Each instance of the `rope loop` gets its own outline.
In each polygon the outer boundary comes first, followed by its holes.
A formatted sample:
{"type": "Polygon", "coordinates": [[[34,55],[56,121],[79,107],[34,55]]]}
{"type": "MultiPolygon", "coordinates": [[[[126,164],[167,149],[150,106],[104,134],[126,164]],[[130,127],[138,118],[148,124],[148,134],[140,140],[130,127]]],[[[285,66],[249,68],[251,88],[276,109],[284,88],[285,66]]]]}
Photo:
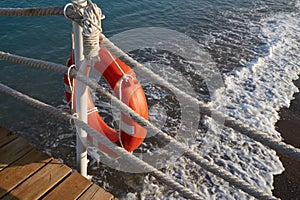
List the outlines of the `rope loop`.
{"type": "Polygon", "coordinates": [[[122,86],[125,80],[126,83],[127,82],[128,82],[129,79],[133,79],[132,80],[135,78],[131,75],[127,74],[123,74],[123,75],[120,81],[119,88],[119,100],[122,101],[122,86]]]}
{"type": "Polygon", "coordinates": [[[69,123],[71,126],[71,127],[75,128],[76,124],[75,126],[75,119],[79,119],[79,114],[77,113],[73,113],[71,116],[73,117],[69,118],[69,123]]]}
{"type": "Polygon", "coordinates": [[[125,80],[127,83],[129,79],[132,79],[133,81],[134,77],[132,75],[126,74],[122,76],[122,80],[125,80]]]}
{"type": "Polygon", "coordinates": [[[71,82],[71,76],[72,78],[71,73],[71,71],[73,68],[77,70],[76,66],[73,64],[68,68],[68,69],[67,73],[68,81],[71,92],[71,98],[69,102],[68,103],[69,106],[71,103],[71,110],[75,109],[74,108],[74,106],[73,101],[75,93],[74,92],[74,78],[72,84],[71,82]]]}
{"type": "Polygon", "coordinates": [[[74,10],[74,6],[73,3],[69,3],[65,5],[63,11],[64,16],[66,19],[70,19],[67,15],[67,13],[66,12],[68,7],[71,6],[72,6],[74,10]]]}

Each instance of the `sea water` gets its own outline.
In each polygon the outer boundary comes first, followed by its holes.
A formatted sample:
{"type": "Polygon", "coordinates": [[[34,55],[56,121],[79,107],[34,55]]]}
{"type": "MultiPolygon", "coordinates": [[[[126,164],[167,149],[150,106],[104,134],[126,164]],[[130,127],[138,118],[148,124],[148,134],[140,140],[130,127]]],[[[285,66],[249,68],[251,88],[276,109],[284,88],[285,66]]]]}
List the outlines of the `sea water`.
{"type": "MultiPolygon", "coordinates": [[[[279,117],[278,112],[280,108],[289,106],[295,92],[299,92],[292,81],[298,79],[300,55],[299,33],[300,29],[299,1],[226,0],[220,1],[192,0],[178,1],[128,1],[94,1],[102,8],[106,18],[103,23],[104,34],[111,37],[136,28],[157,27],[169,29],[184,34],[198,43],[210,56],[222,78],[223,84],[211,94],[205,81],[189,61],[169,52],[151,48],[131,52],[132,56],[153,70],[157,63],[163,64],[167,69],[160,73],[175,84],[181,84],[184,78],[191,87],[195,97],[207,102],[212,106],[252,127],[265,132],[276,139],[281,139],[280,133],[275,130],[275,124],[279,117]],[[173,77],[177,72],[181,75],[173,77]]],[[[210,116],[195,116],[199,121],[198,129],[190,134],[191,140],[185,141],[189,148],[198,153],[206,159],[214,162],[253,185],[267,192],[273,190],[273,175],[282,173],[284,169],[275,152],[233,130],[216,123],[210,116]]],[[[71,51],[71,22],[63,17],[0,17],[0,49],[11,53],[64,64],[71,51]]],[[[35,110],[0,93],[0,123],[27,138],[45,151],[74,167],[75,136],[74,132],[67,123],[58,121],[50,116],[35,110]]],[[[117,171],[102,164],[100,159],[100,164],[93,164],[90,168],[90,173],[94,176],[93,180],[122,199],[180,199],[180,195],[163,185],[147,174],[130,174],[117,171]]],[[[64,103],[64,89],[62,76],[54,73],[2,61],[0,61],[0,82],[54,106],[58,106],[64,103]]],[[[177,157],[174,162],[166,164],[162,170],[179,182],[206,199],[251,199],[248,195],[233,187],[219,178],[207,172],[184,157],[177,157]]],[[[176,133],[177,129],[181,128],[186,132],[190,131],[180,126],[182,109],[180,102],[168,89],[150,83],[141,79],[148,99],[151,121],[163,130],[176,133]]],[[[0,7],[21,7],[65,5],[67,1],[28,1],[3,0],[0,7]]],[[[112,118],[109,104],[102,104],[100,113],[110,122],[112,118]]],[[[143,143],[141,150],[152,147],[143,143]]]]}

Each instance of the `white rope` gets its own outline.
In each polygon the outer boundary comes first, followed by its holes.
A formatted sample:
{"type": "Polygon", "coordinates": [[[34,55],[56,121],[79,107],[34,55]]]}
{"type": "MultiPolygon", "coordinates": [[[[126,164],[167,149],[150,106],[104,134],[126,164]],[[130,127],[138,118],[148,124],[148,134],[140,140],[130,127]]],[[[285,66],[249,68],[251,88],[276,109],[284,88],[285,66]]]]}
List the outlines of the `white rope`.
{"type": "MultiPolygon", "coordinates": [[[[171,143],[174,148],[181,152],[185,152],[184,155],[203,168],[228,182],[234,186],[255,197],[259,199],[276,199],[276,198],[260,189],[253,186],[246,182],[242,179],[221,168],[217,165],[208,161],[199,155],[189,149],[179,142],[159,129],[154,125],[145,119],[117,98],[111,94],[104,88],[95,81],[88,78],[84,75],[80,73],[73,68],[71,71],[71,76],[84,83],[94,90],[99,92],[103,94],[112,100],[116,105],[119,108],[127,115],[129,116],[141,125],[152,131],[157,133],[159,135],[165,140],[171,143]]],[[[33,59],[26,58],[19,56],[13,55],[6,53],[0,51],[0,59],[4,59],[13,62],[21,64],[25,64],[31,66],[54,71],[63,74],[67,72],[67,67],[65,66],[49,62],[33,59]]],[[[290,155],[296,159],[300,160],[300,150],[291,146],[289,147],[293,150],[293,154],[287,154],[290,155]]]]}
{"type": "MultiPolygon", "coordinates": [[[[123,75],[120,81],[119,88],[119,100],[123,102],[122,97],[122,92],[123,82],[126,81],[127,83],[129,78],[133,79],[133,76],[129,75],[128,75],[123,72],[126,75],[123,75]]],[[[119,141],[123,149],[124,147],[122,142],[121,133],[121,132],[123,124],[121,119],[121,115],[120,117],[119,124],[119,141]]],[[[118,65],[118,64],[116,61],[115,63],[118,65]]],[[[123,71],[122,68],[121,70],[123,71]]]]}
{"type": "Polygon", "coordinates": [[[17,91],[12,89],[7,86],[0,83],[0,91],[5,93],[17,99],[30,105],[31,106],[51,114],[51,115],[68,120],[72,120],[75,121],[75,124],[86,131],[86,132],[96,140],[98,140],[102,144],[109,148],[121,156],[126,158],[132,164],[148,171],[155,177],[163,182],[168,186],[174,190],[178,192],[184,197],[188,199],[201,200],[202,198],[198,195],[190,190],[191,189],[186,188],[169,177],[163,173],[152,166],[136,157],[124,149],[117,146],[106,138],[106,137],[99,133],[87,124],[79,119],[78,120],[78,115],[72,114],[74,115],[68,115],[70,114],[63,113],[58,109],[45,103],[39,101],[17,91]]]}
{"type": "MultiPolygon", "coordinates": [[[[94,138],[101,138],[101,143],[113,150],[117,153],[126,157],[131,162],[135,165],[141,166],[155,176],[162,180],[168,180],[164,182],[172,188],[173,186],[177,188],[176,190],[182,194],[188,193],[189,199],[199,199],[197,195],[193,193],[189,190],[168,177],[150,165],[140,160],[122,148],[118,148],[104,136],[93,129],[81,120],[73,118],[73,116],[63,113],[58,109],[44,103],[38,101],[16,91],[0,83],[0,91],[4,92],[14,97],[27,103],[32,106],[47,112],[61,118],[63,116],[68,119],[72,118],[75,122],[75,123],[83,129],[94,138]]],[[[256,188],[245,182],[241,179],[224,170],[212,163],[211,163],[188,149],[184,147],[178,142],[169,136],[165,136],[170,139],[170,141],[174,147],[179,150],[184,150],[188,155],[187,157],[195,161],[201,166],[218,176],[222,177],[225,180],[236,186],[251,195],[259,199],[270,199],[274,200],[276,198],[269,194],[262,191],[258,188],[256,188]]],[[[86,78],[84,75],[78,74],[81,80],[81,77],[86,78]]],[[[151,129],[153,125],[148,122],[151,129]]],[[[120,105],[127,106],[121,102],[120,105]]],[[[153,129],[157,129],[160,133],[161,131],[155,127],[153,129]]],[[[119,100],[116,98],[117,102],[119,100]]]]}
{"type": "Polygon", "coordinates": [[[73,7],[73,4],[71,3],[69,3],[65,5],[63,11],[64,16],[67,20],[68,19],[70,18],[68,17],[66,12],[67,12],[68,7],[71,6],[73,7]]]}
{"type": "Polygon", "coordinates": [[[131,79],[135,79],[134,78],[132,75],[124,74],[126,75],[123,75],[120,81],[119,88],[119,100],[122,101],[122,92],[123,84],[124,80],[126,82],[128,82],[129,78],[131,79]]]}
{"type": "Polygon", "coordinates": [[[99,40],[100,34],[102,31],[101,24],[101,20],[104,19],[101,9],[95,4],[90,1],[89,0],[89,5],[85,7],[83,14],[82,26],[83,30],[82,32],[83,38],[83,43],[84,49],[83,53],[88,62],[89,65],[93,66],[96,62],[100,60],[99,53],[100,48],[99,44],[99,40]]]}
{"type": "Polygon", "coordinates": [[[71,93],[71,98],[69,102],[67,103],[70,104],[71,104],[71,110],[74,111],[74,104],[73,102],[75,93],[74,91],[74,87],[73,87],[75,83],[75,80],[73,79],[71,84],[70,75],[72,68],[75,68],[76,70],[76,66],[74,64],[72,65],[68,68],[67,74],[68,80],[68,81],[71,93]]]}
{"type": "MultiPolygon", "coordinates": [[[[122,74],[123,75],[120,81],[119,86],[119,100],[122,101],[122,90],[124,79],[127,82],[129,78],[134,79],[133,76],[126,74],[119,64],[110,52],[111,51],[107,51],[108,54],[115,64],[119,70],[122,74]]],[[[122,125],[121,117],[120,115],[119,126],[119,139],[120,145],[124,148],[121,137],[121,133],[122,125]]]]}
{"type": "Polygon", "coordinates": [[[255,129],[236,119],[232,117],[224,115],[224,114],[208,105],[208,104],[186,93],[164,79],[159,76],[143,65],[135,60],[116,46],[107,38],[102,34],[100,40],[105,47],[116,54],[123,57],[126,64],[137,67],[134,69],[141,72],[138,74],[147,79],[151,78],[151,79],[161,83],[181,97],[193,104],[197,104],[199,107],[202,114],[210,116],[210,115],[214,116],[214,120],[221,123],[224,123],[224,125],[233,129],[274,150],[277,152],[287,155],[299,161],[300,161],[300,149],[294,147],[281,141],[277,140],[270,136],[266,133],[255,129]]]}
{"type": "MultiPolygon", "coordinates": [[[[228,182],[234,186],[255,197],[259,199],[277,199],[270,195],[266,193],[259,188],[254,187],[240,178],[221,168],[217,165],[208,161],[199,155],[187,148],[170,136],[165,133],[159,129],[154,125],[145,119],[117,98],[111,94],[104,88],[100,86],[97,82],[92,80],[88,78],[84,75],[80,73],[73,68],[71,72],[71,76],[84,83],[94,90],[99,92],[103,94],[109,98],[115,103],[117,107],[121,109],[124,113],[132,118],[142,126],[146,127],[150,130],[155,132],[159,135],[165,140],[171,143],[173,147],[179,151],[185,152],[184,155],[191,160],[208,171],[218,176],[228,182]]],[[[49,62],[34,59],[26,58],[19,56],[13,55],[6,53],[0,51],[0,59],[4,59],[13,62],[27,65],[40,68],[54,71],[62,74],[66,73],[67,67],[65,66],[49,62]]],[[[295,148],[293,149],[297,152],[294,153],[296,160],[300,155],[300,150],[295,148]]]]}
{"type": "Polygon", "coordinates": [[[113,61],[116,65],[120,72],[122,73],[123,77],[127,75],[126,74],[115,59],[110,52],[111,51],[107,51],[108,54],[113,61]]]}
{"type": "Polygon", "coordinates": [[[68,19],[70,19],[74,21],[79,24],[81,24],[82,17],[82,13],[80,16],[77,11],[76,13],[74,6],[71,10],[70,5],[67,4],[65,7],[58,6],[56,7],[41,7],[21,8],[0,8],[0,16],[47,16],[60,15],[64,16],[68,19]]]}
{"type": "MultiPolygon", "coordinates": [[[[119,141],[122,148],[124,148],[124,147],[121,136],[122,124],[121,116],[121,112],[120,111],[119,124],[119,132],[118,137],[119,135],[119,141]]],[[[122,85],[126,74],[124,75],[123,76],[120,81],[119,88],[119,100],[122,101],[122,85]]],[[[118,64],[116,61],[115,63],[118,65],[118,64]]],[[[123,71],[122,68],[121,71],[123,71]]],[[[111,55],[110,52],[109,54],[111,55]]]]}
{"type": "Polygon", "coordinates": [[[122,102],[122,86],[124,79],[127,82],[129,78],[133,79],[135,78],[131,75],[126,74],[123,70],[119,64],[115,59],[110,52],[111,51],[107,51],[108,54],[113,61],[116,65],[119,70],[122,74],[123,75],[120,81],[119,88],[119,98],[122,102]]]}
{"type": "MultiPolygon", "coordinates": [[[[261,135],[261,132],[255,130],[251,128],[246,126],[240,122],[232,118],[226,117],[225,125],[239,131],[244,134],[270,147],[271,148],[284,154],[287,154],[299,160],[300,160],[299,155],[299,150],[293,147],[282,142],[274,141],[270,138],[265,135],[261,135]]],[[[198,100],[184,93],[179,91],[179,94],[185,96],[192,101],[197,103],[201,107],[203,114],[208,114],[214,111],[210,107],[204,104],[198,100]]],[[[62,68],[61,66],[48,62],[44,62],[43,64],[39,63],[35,63],[34,66],[43,68],[48,69],[53,68],[51,69],[57,72],[60,72],[62,68]]],[[[138,66],[145,67],[134,60],[123,52],[124,58],[138,66]]],[[[150,123],[146,124],[147,120],[143,121],[139,116],[133,115],[136,120],[140,123],[144,125],[148,125],[152,128],[150,123]]],[[[253,196],[262,198],[264,196],[260,196],[259,197],[260,193],[256,191],[251,193],[251,189],[254,189],[249,186],[250,190],[246,189],[241,189],[244,191],[250,191],[249,195],[250,194],[254,194],[253,196]]],[[[187,151],[189,153],[190,153],[188,157],[197,163],[201,162],[196,160],[199,159],[194,155],[187,151]]],[[[25,61],[18,61],[21,63],[30,63],[32,60],[25,59],[25,61]]],[[[88,85],[95,87],[94,83],[87,81],[88,85]]],[[[155,77],[155,73],[153,76],[153,71],[146,75],[150,75],[154,77],[155,77]]],[[[103,88],[99,88],[98,87],[99,91],[106,92],[103,88]]],[[[115,101],[121,104],[119,105],[122,107],[124,106],[121,102],[115,101]]],[[[10,56],[4,53],[4,57],[10,56]]],[[[219,115],[223,118],[223,113],[219,115]]],[[[226,180],[223,175],[219,177],[221,177],[226,180]]],[[[167,86],[173,86],[167,83],[167,86]]],[[[178,88],[177,88],[174,90],[178,92],[178,88]]],[[[239,184],[232,184],[236,186],[239,184]]],[[[128,109],[125,104],[125,108],[128,109]]],[[[20,59],[21,57],[16,56],[20,59]]],[[[216,175],[217,173],[212,172],[216,175]]],[[[162,81],[160,80],[158,76],[158,80],[162,81]]],[[[150,71],[144,70],[148,72],[150,71]]],[[[212,169],[208,171],[212,171],[212,169]]],[[[134,115],[134,110],[133,113],[134,115]]],[[[271,196],[266,196],[269,197],[271,196]]],[[[269,198],[272,199],[274,198],[269,198]]]]}
{"type": "Polygon", "coordinates": [[[76,73],[76,78],[92,88],[96,91],[101,93],[110,98],[115,105],[128,116],[132,118],[142,126],[143,126],[160,136],[178,151],[181,152],[185,152],[184,156],[188,158],[206,170],[212,173],[228,182],[234,186],[255,197],[259,199],[276,199],[276,198],[260,189],[253,186],[248,183],[242,179],[225,170],[221,168],[217,165],[208,161],[204,158],[192,151],[187,147],[159,129],[153,124],[141,116],[117,98],[111,94],[105,89],[92,80],[88,79],[87,77],[80,73],[76,73]]]}
{"type": "Polygon", "coordinates": [[[77,119],[79,119],[79,117],[78,113],[73,113],[72,116],[73,117],[69,119],[69,123],[74,129],[76,127],[74,121],[75,117],[77,119]]]}

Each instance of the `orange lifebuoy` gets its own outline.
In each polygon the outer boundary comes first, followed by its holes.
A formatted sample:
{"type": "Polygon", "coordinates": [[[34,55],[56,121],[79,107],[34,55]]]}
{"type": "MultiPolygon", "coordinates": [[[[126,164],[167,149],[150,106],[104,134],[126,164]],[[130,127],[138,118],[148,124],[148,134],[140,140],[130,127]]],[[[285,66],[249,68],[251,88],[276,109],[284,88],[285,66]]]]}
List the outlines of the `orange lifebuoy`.
{"type": "MultiPolygon", "coordinates": [[[[94,69],[104,77],[108,84],[114,92],[115,96],[120,99],[137,113],[146,119],[148,119],[148,108],[146,98],[142,87],[136,78],[136,76],[132,69],[109,52],[105,47],[101,46],[99,53],[100,61],[95,63],[94,69]]],[[[88,96],[88,109],[93,111],[88,113],[88,124],[93,128],[108,138],[112,142],[123,147],[128,151],[131,152],[137,148],[143,141],[146,136],[146,129],[141,126],[136,122],[122,112],[120,118],[121,124],[119,133],[106,124],[101,117],[98,112],[95,112],[95,106],[89,91],[88,96]]],[[[64,75],[64,82],[67,90],[65,91],[67,100],[70,101],[72,97],[69,87],[69,81],[67,75],[64,75]]],[[[73,55],[67,60],[67,66],[70,67],[73,63],[73,55]]],[[[70,79],[71,84],[74,84],[72,79],[70,79]]],[[[72,111],[76,113],[76,110],[72,111]]],[[[98,147],[104,149],[106,148],[98,147]]],[[[73,101],[75,103],[74,98],[73,101]]]]}

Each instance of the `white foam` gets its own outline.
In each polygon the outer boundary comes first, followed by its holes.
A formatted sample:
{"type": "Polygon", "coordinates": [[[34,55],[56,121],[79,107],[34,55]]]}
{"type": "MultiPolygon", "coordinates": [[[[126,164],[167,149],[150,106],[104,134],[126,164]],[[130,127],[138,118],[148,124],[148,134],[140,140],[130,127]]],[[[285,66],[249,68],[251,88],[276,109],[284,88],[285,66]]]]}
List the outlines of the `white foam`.
{"type": "MultiPolygon", "coordinates": [[[[225,77],[225,89],[220,89],[216,94],[216,100],[210,104],[216,108],[221,108],[226,105],[226,112],[230,115],[257,129],[265,132],[277,139],[281,139],[280,133],[275,130],[275,124],[279,118],[278,110],[283,107],[288,107],[293,98],[293,94],[299,91],[292,81],[298,78],[300,71],[299,61],[300,43],[298,36],[300,29],[299,14],[289,15],[283,14],[275,17],[271,17],[266,19],[261,22],[261,29],[268,40],[270,52],[263,57],[258,58],[248,63],[243,67],[235,70],[232,74],[225,77]]],[[[190,148],[203,156],[207,159],[217,163],[234,174],[242,178],[251,184],[269,193],[273,188],[273,175],[282,173],[284,169],[283,166],[275,152],[229,128],[222,127],[214,122],[211,118],[206,117],[204,121],[209,128],[208,132],[202,136],[202,140],[201,144],[197,143],[190,144],[190,148]]],[[[237,189],[232,187],[226,182],[205,171],[184,157],[180,157],[173,165],[166,169],[166,173],[201,196],[205,199],[251,199],[252,197],[237,189]]],[[[153,181],[149,175],[145,179],[144,189],[141,195],[145,200],[154,196],[159,199],[182,199],[176,192],[163,193],[164,187],[152,183],[153,181]]]]}

